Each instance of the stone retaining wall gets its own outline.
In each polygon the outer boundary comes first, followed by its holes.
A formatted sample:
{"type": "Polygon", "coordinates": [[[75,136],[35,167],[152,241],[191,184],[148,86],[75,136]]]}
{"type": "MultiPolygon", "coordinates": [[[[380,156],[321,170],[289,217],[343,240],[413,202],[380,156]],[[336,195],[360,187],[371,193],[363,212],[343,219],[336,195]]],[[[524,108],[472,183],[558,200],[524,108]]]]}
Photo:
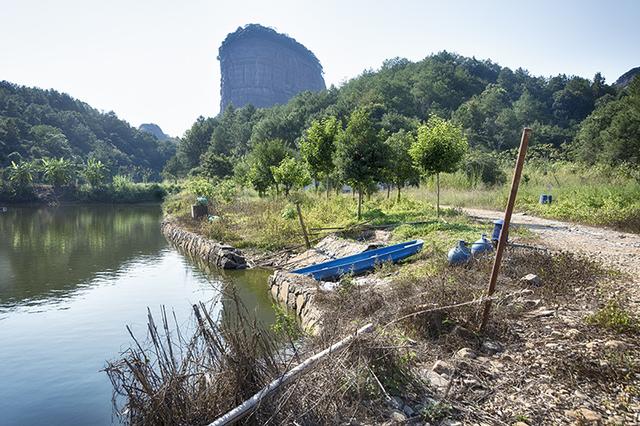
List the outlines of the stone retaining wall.
{"type": "Polygon", "coordinates": [[[314,334],[319,332],[321,324],[320,325],[321,312],[315,305],[314,301],[316,294],[320,291],[318,282],[311,278],[297,274],[293,274],[285,271],[276,271],[269,277],[269,285],[271,293],[274,299],[282,305],[286,307],[296,314],[300,321],[303,329],[308,332],[314,334]]]}
{"type": "Polygon", "coordinates": [[[225,269],[242,269],[247,268],[247,262],[241,251],[231,246],[222,244],[206,238],[192,232],[183,229],[174,221],[170,220],[166,220],[161,223],[161,229],[163,234],[169,242],[191,254],[200,258],[206,262],[217,267],[225,269]]]}

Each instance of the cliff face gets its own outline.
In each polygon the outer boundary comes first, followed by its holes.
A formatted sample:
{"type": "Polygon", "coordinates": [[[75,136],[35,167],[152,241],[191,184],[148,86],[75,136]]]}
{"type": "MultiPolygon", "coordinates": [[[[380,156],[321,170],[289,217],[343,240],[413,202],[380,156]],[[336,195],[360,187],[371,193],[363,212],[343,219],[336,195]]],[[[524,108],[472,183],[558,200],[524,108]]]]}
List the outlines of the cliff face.
{"type": "Polygon", "coordinates": [[[615,82],[615,86],[620,87],[625,87],[629,85],[634,78],[638,75],[640,75],[640,67],[635,67],[630,70],[618,78],[619,79],[615,82]]]}
{"type": "Polygon", "coordinates": [[[219,56],[221,71],[221,112],[231,103],[236,107],[252,104],[257,107],[267,107],[277,104],[283,104],[298,93],[308,90],[315,92],[326,88],[320,63],[313,53],[295,40],[268,28],[255,24],[249,24],[228,35],[219,50],[219,56]]]}

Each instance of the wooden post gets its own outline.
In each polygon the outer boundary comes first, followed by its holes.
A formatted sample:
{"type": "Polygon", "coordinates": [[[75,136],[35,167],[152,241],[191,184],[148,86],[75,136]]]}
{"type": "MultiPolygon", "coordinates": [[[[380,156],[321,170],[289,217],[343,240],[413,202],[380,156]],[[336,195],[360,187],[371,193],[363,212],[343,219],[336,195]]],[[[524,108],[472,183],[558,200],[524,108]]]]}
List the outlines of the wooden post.
{"type": "MultiPolygon", "coordinates": [[[[525,128],[523,131],[517,160],[512,181],[510,194],[504,217],[504,222],[500,234],[493,266],[486,296],[491,297],[495,291],[495,287],[499,271],[504,250],[507,243],[507,237],[511,218],[514,207],[526,153],[528,147],[528,143],[531,132],[531,128],[525,128]]],[[[488,299],[485,303],[484,310],[480,327],[480,331],[484,330],[488,321],[492,303],[492,299],[488,299]]]]}
{"type": "Polygon", "coordinates": [[[300,203],[295,203],[297,211],[300,224],[305,242],[306,249],[310,249],[311,247],[307,231],[304,223],[300,205],[300,203]]]}

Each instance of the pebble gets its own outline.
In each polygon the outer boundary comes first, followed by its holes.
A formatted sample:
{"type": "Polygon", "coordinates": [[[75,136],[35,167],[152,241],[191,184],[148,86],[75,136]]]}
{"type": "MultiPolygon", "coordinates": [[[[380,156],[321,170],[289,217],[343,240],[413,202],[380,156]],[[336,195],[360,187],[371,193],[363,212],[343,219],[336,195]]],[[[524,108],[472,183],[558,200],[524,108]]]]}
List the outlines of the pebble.
{"type": "Polygon", "coordinates": [[[538,275],[532,274],[527,274],[527,275],[521,278],[520,281],[522,284],[534,286],[540,286],[542,283],[542,281],[538,275]]]}
{"type": "Polygon", "coordinates": [[[500,352],[503,350],[503,346],[499,343],[494,341],[484,341],[482,344],[482,350],[490,354],[494,354],[495,353],[500,352]]]}
{"type": "Polygon", "coordinates": [[[619,351],[623,351],[627,348],[627,344],[624,342],[617,340],[610,340],[606,342],[605,341],[604,347],[607,349],[619,351]]]}
{"type": "Polygon", "coordinates": [[[476,358],[476,354],[472,349],[468,348],[464,347],[466,348],[462,348],[456,352],[455,357],[455,358],[462,359],[471,359],[476,358]]]}
{"type": "Polygon", "coordinates": [[[565,332],[565,337],[571,339],[573,339],[579,336],[580,335],[580,331],[574,328],[570,329],[565,332]]]}
{"type": "Polygon", "coordinates": [[[602,421],[602,416],[596,412],[583,407],[584,408],[579,408],[575,410],[569,410],[565,412],[565,415],[570,418],[577,420],[581,424],[596,424],[602,421]]]}
{"type": "Polygon", "coordinates": [[[407,421],[407,417],[404,413],[397,410],[393,410],[390,416],[392,421],[399,423],[402,423],[407,421]]]}

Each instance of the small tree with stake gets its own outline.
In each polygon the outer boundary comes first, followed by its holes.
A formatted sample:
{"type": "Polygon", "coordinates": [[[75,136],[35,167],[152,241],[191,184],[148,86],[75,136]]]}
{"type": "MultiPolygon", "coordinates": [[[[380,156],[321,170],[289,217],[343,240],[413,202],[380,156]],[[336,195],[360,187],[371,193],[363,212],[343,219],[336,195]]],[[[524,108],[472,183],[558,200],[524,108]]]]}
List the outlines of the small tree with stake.
{"type": "Polygon", "coordinates": [[[414,137],[411,133],[401,130],[388,137],[386,141],[388,155],[386,169],[386,175],[391,183],[397,186],[397,201],[400,202],[401,193],[401,189],[410,181],[420,174],[413,164],[412,158],[409,153],[410,148],[414,142],[414,137]]]}
{"type": "Polygon", "coordinates": [[[290,191],[295,188],[302,188],[310,183],[311,179],[307,170],[303,164],[294,158],[287,157],[277,166],[271,166],[271,172],[277,185],[282,185],[286,197],[290,196],[290,191]]]}
{"type": "Polygon", "coordinates": [[[416,165],[429,175],[436,174],[437,198],[437,215],[439,218],[440,208],[440,182],[439,177],[440,173],[453,173],[457,168],[468,148],[468,142],[461,127],[432,114],[427,123],[418,128],[418,136],[416,140],[410,148],[410,154],[416,165]]]}
{"type": "Polygon", "coordinates": [[[361,211],[363,190],[369,185],[377,182],[381,176],[385,165],[385,145],[381,140],[375,128],[368,108],[358,108],[351,113],[346,129],[338,140],[336,152],[336,165],[342,180],[358,190],[358,201],[357,218],[361,219],[361,211]]]}
{"type": "Polygon", "coordinates": [[[300,150],[302,158],[307,164],[312,177],[317,181],[324,178],[327,197],[329,196],[329,183],[330,177],[334,170],[333,154],[335,150],[335,143],[342,130],[341,123],[336,117],[331,116],[319,121],[313,121],[311,125],[307,130],[304,138],[300,146],[300,150]]]}

